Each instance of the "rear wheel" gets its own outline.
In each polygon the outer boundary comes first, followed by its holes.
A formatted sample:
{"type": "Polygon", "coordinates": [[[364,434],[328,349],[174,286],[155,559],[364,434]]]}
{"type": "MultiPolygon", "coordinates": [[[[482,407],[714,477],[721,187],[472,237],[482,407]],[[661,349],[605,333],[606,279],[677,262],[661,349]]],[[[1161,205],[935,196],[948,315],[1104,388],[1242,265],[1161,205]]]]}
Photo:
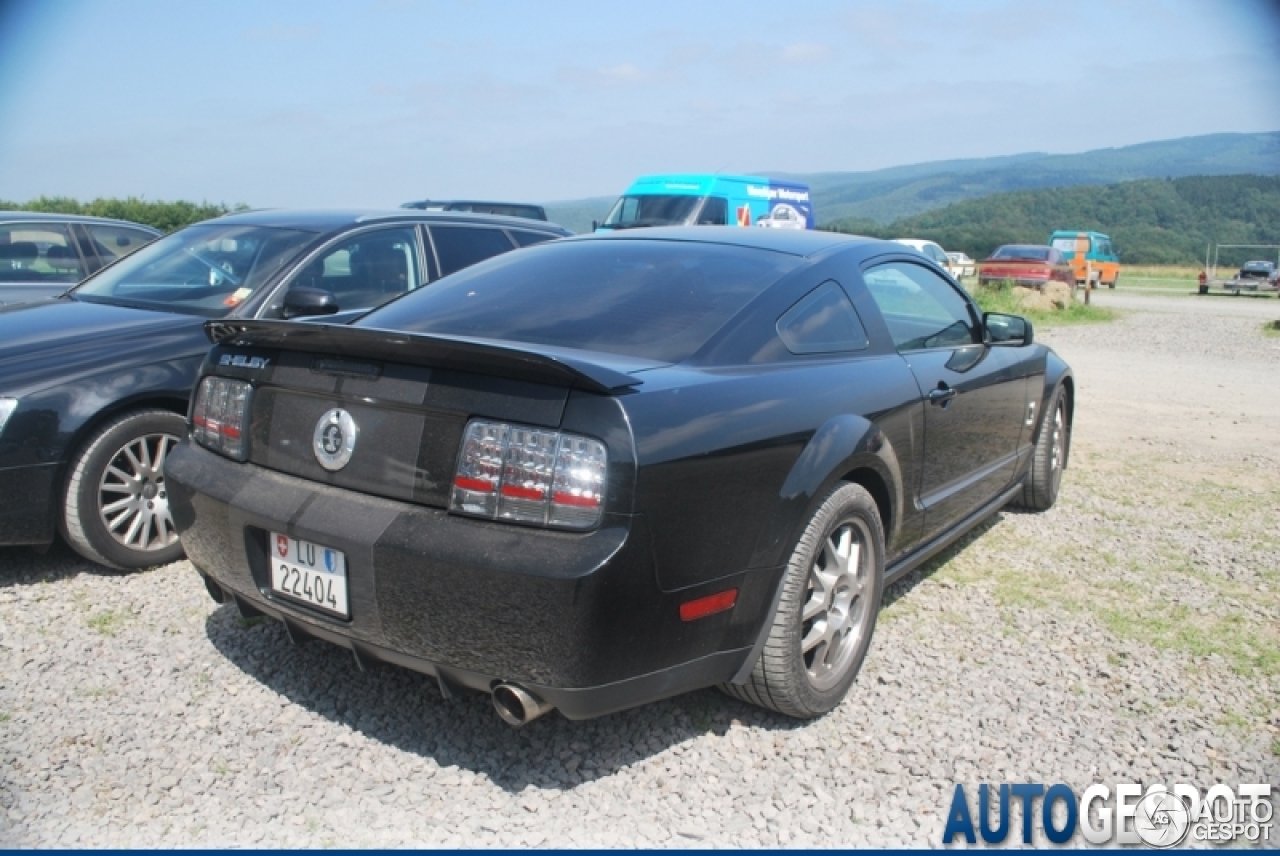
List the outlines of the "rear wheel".
{"type": "Polygon", "coordinates": [[[164,459],[186,429],[183,418],[165,410],[145,410],[122,415],[105,424],[83,445],[72,462],[59,529],[75,551],[94,562],[120,570],[131,570],[169,563],[184,555],[170,513],[163,471],[164,459]]]}
{"type": "Polygon", "coordinates": [[[1114,289],[1117,287],[1119,274],[1117,273],[1113,279],[1108,285],[1108,289],[1114,289]]]}
{"type": "Polygon", "coordinates": [[[781,597],[765,645],[748,681],[744,685],[726,684],[720,687],[729,695],[795,718],[813,718],[829,712],[843,700],[866,657],[880,605],[883,584],[884,536],[878,508],[869,493],[858,484],[841,483],[835,487],[814,514],[796,546],[784,574],[781,597]]]}

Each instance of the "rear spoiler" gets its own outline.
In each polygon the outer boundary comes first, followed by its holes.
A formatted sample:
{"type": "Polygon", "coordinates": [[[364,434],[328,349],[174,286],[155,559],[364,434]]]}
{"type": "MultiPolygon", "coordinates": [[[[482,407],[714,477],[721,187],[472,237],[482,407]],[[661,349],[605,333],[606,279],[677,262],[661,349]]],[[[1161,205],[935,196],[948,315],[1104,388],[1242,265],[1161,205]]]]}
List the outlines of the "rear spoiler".
{"type": "Polygon", "coordinates": [[[666,365],[646,359],[461,336],[447,336],[292,321],[255,320],[251,321],[206,321],[205,333],[214,345],[254,346],[291,351],[313,352],[478,373],[514,379],[579,388],[598,393],[616,393],[641,384],[643,380],[626,373],[666,365]]]}

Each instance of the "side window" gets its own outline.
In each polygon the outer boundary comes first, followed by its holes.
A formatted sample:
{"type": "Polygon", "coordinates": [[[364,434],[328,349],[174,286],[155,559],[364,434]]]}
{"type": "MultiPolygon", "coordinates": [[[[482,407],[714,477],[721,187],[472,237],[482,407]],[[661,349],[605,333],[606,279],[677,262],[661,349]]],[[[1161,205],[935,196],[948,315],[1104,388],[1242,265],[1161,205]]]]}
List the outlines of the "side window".
{"type": "Polygon", "coordinates": [[[509,233],[519,247],[526,247],[552,240],[559,236],[548,233],[519,230],[512,229],[509,233]]]}
{"type": "Polygon", "coordinates": [[[103,265],[113,262],[117,259],[128,255],[153,240],[153,236],[143,231],[110,225],[86,224],[84,227],[90,236],[94,250],[103,265]]]}
{"type": "Polygon", "coordinates": [[[19,223],[0,226],[0,282],[30,282],[75,283],[86,276],[80,258],[64,227],[56,224],[19,223]]]}
{"type": "Polygon", "coordinates": [[[727,199],[721,197],[712,196],[707,198],[702,208],[697,221],[697,225],[726,225],[728,213],[727,199]]]}
{"type": "Polygon", "coordinates": [[[510,240],[502,230],[491,228],[440,226],[432,226],[430,230],[439,262],[442,275],[448,275],[478,262],[514,249],[510,240]]]}
{"type": "Polygon", "coordinates": [[[925,244],[926,254],[934,261],[940,265],[944,265],[947,261],[946,255],[938,245],[934,244],[925,244]]]}
{"type": "Polygon", "coordinates": [[[332,246],[303,269],[291,284],[327,290],[336,297],[341,311],[371,308],[419,286],[422,282],[418,264],[418,246],[416,228],[397,228],[363,233],[332,246]]]}
{"type": "Polygon", "coordinates": [[[979,342],[978,332],[966,301],[953,285],[927,268],[907,262],[890,262],[868,269],[863,275],[867,288],[878,306],[899,351],[939,348],[954,348],[979,342]]]}
{"type": "Polygon", "coordinates": [[[861,350],[868,346],[868,340],[858,315],[842,288],[833,281],[827,281],[807,294],[780,317],[777,323],[777,331],[789,351],[794,354],[834,353],[861,350]]]}

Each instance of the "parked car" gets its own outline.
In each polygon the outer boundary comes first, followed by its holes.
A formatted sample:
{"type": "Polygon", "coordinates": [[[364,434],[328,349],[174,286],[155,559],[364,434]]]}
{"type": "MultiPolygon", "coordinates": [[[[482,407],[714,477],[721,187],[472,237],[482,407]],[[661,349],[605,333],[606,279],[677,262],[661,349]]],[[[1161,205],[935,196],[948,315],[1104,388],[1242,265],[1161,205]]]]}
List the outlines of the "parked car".
{"type": "Polygon", "coordinates": [[[1041,289],[1050,281],[1059,281],[1074,289],[1076,285],[1076,279],[1071,267],[1060,251],[1052,247],[1039,245],[1010,244],[999,247],[987,258],[978,263],[978,273],[980,286],[1007,281],[1020,286],[1041,289]]]}
{"type": "Polygon", "coordinates": [[[1108,236],[1102,233],[1087,231],[1066,230],[1053,232],[1050,236],[1048,243],[1062,253],[1072,269],[1076,283],[1084,284],[1087,278],[1092,277],[1093,286],[1116,288],[1120,271],[1120,261],[1108,236]]]}
{"type": "Polygon", "coordinates": [[[183,554],[171,518],[162,466],[167,454],[185,430],[184,419],[197,371],[209,347],[203,322],[326,315],[345,320],[484,258],[570,234],[560,227],[511,218],[437,212],[321,213],[276,212],[236,214],[194,225],[160,239],[102,271],[61,297],[0,307],[0,545],[49,544],[59,531],[72,547],[91,560],[119,569],[139,568],[171,561],[183,554]]]}
{"type": "Polygon", "coordinates": [[[255,321],[208,324],[212,340],[190,416],[190,437],[167,456],[165,470],[172,517],[213,599],[283,621],[292,639],[321,638],[351,649],[360,662],[387,661],[434,675],[446,692],[464,688],[490,693],[502,718],[517,725],[553,708],[577,720],[711,685],[791,717],[817,717],[840,703],[867,653],[882,593],[891,584],[1010,501],[1038,511],[1053,505],[1068,456],[1074,386],[1070,368],[1017,316],[985,314],[942,269],[898,244],[819,231],[680,227],[596,233],[492,259],[342,326],[255,321]]]}
{"type": "Polygon", "coordinates": [[[960,276],[958,269],[948,253],[938,244],[932,241],[917,239],[894,239],[895,242],[910,247],[928,258],[943,268],[958,280],[960,276]]]}
{"type": "Polygon", "coordinates": [[[447,201],[422,200],[404,203],[400,207],[409,209],[426,210],[456,211],[500,215],[547,221],[548,219],[544,206],[524,203],[498,202],[459,200],[447,201]]]}
{"type": "Polygon", "coordinates": [[[958,279],[975,275],[977,271],[977,266],[975,261],[964,252],[946,252],[946,254],[951,263],[950,269],[954,276],[958,279]]]}
{"type": "Polygon", "coordinates": [[[137,250],[162,234],[151,227],[126,221],[97,217],[21,211],[0,211],[0,305],[58,295],[102,267],[137,250]]]}

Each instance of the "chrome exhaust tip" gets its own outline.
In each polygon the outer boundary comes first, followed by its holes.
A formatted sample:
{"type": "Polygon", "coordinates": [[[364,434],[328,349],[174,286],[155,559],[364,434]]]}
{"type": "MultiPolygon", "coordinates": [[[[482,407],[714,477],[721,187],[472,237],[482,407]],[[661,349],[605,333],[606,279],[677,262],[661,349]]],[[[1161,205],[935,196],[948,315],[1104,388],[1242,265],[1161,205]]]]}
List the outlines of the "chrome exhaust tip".
{"type": "Polygon", "coordinates": [[[552,710],[552,705],[538,698],[518,685],[506,683],[500,683],[493,688],[491,697],[495,710],[505,723],[518,728],[552,710]]]}

